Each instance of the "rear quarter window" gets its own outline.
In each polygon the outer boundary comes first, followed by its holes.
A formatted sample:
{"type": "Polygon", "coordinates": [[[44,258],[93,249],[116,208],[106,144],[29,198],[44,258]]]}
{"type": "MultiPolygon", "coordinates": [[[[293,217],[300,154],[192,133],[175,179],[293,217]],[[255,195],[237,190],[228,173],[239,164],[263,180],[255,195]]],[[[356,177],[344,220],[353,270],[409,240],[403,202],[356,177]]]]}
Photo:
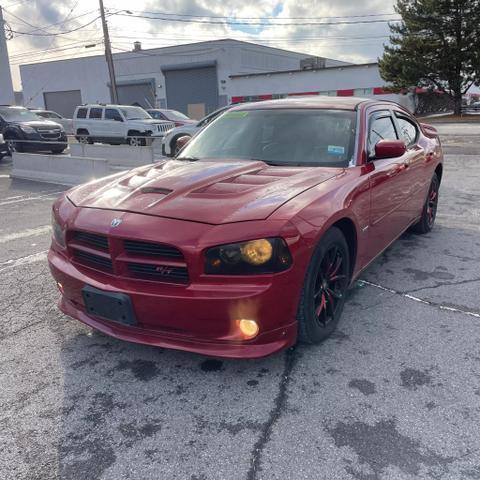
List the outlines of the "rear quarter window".
{"type": "Polygon", "coordinates": [[[79,108],[77,111],[76,118],[78,118],[82,119],[86,118],[87,114],[87,109],[85,108],[79,108]]]}
{"type": "Polygon", "coordinates": [[[399,129],[399,133],[400,137],[405,143],[408,146],[415,144],[418,136],[418,130],[414,123],[405,117],[401,116],[397,116],[397,121],[399,129]]]}

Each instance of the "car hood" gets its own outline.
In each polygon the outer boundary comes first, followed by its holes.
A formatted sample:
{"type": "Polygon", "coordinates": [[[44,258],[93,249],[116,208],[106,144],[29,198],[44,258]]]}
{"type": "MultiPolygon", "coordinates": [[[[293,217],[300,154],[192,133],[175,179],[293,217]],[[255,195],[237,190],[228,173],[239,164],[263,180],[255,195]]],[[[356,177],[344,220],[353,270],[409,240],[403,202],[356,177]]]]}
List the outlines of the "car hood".
{"type": "Polygon", "coordinates": [[[222,160],[205,160],[194,162],[170,160],[139,168],[111,177],[102,179],[77,187],[68,193],[68,197],[75,206],[82,207],[126,211],[171,218],[215,224],[265,219],[283,204],[304,191],[341,173],[344,169],[313,167],[284,167],[270,166],[260,161],[222,160]]]}
{"type": "Polygon", "coordinates": [[[197,127],[197,123],[193,123],[191,124],[187,124],[177,127],[174,128],[169,131],[169,135],[170,135],[174,136],[178,134],[183,134],[192,135],[201,127],[197,127]]]}
{"type": "Polygon", "coordinates": [[[174,123],[169,121],[164,120],[152,119],[142,119],[128,120],[129,123],[136,123],[140,124],[153,125],[169,123],[174,123]]]}
{"type": "Polygon", "coordinates": [[[20,126],[28,126],[37,129],[46,129],[61,128],[63,127],[59,124],[55,122],[48,120],[43,120],[45,121],[39,120],[31,120],[33,121],[11,122],[14,123],[20,126]]]}

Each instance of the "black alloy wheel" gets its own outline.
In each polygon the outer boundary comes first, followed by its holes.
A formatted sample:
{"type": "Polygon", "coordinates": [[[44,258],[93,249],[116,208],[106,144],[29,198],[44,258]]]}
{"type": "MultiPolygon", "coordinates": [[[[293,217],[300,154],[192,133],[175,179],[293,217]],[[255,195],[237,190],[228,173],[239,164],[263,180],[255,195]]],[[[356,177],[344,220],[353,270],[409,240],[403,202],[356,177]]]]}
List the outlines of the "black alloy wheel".
{"type": "Polygon", "coordinates": [[[330,335],[338,324],[343,310],[350,277],[350,265],[349,250],[344,236],[338,228],[332,227],[320,241],[314,253],[307,272],[297,315],[299,325],[298,336],[300,341],[307,343],[319,343],[330,335]]]}
{"type": "Polygon", "coordinates": [[[420,234],[424,234],[430,232],[433,227],[435,222],[438,205],[439,193],[439,189],[440,183],[437,174],[435,173],[432,178],[427,197],[423,208],[422,215],[420,219],[412,228],[413,231],[420,234]]]}

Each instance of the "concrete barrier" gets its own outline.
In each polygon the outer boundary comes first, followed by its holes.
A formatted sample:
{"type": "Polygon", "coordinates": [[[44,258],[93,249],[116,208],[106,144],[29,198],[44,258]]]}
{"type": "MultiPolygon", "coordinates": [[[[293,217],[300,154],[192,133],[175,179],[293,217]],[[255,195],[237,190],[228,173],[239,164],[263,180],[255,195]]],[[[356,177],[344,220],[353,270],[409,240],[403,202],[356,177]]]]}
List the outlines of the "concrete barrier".
{"type": "Polygon", "coordinates": [[[128,167],[135,167],[153,163],[154,159],[154,146],[134,147],[127,145],[83,144],[77,143],[70,145],[70,155],[78,157],[95,158],[108,160],[110,164],[128,167]]]}
{"type": "Polygon", "coordinates": [[[13,166],[11,174],[11,178],[17,178],[66,185],[75,185],[108,175],[112,173],[110,166],[107,160],[103,159],[83,157],[77,157],[65,155],[57,155],[22,153],[15,152],[13,155],[13,166]]]}

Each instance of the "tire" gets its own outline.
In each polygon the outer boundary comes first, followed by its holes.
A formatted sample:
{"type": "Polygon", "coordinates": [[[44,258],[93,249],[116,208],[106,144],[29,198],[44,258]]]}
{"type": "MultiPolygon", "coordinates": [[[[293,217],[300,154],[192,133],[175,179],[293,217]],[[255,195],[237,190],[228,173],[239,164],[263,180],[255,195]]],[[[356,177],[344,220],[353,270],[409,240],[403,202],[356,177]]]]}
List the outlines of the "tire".
{"type": "Polygon", "coordinates": [[[85,130],[80,130],[82,131],[77,131],[76,139],[79,143],[84,144],[91,144],[93,143],[90,138],[89,136],[89,132],[85,130]]]}
{"type": "Polygon", "coordinates": [[[431,231],[434,225],[437,210],[439,193],[439,187],[440,183],[438,177],[436,173],[434,173],[431,182],[426,200],[422,211],[422,215],[420,219],[416,224],[412,226],[411,230],[418,234],[425,234],[431,231]]]}
{"type": "Polygon", "coordinates": [[[332,227],[321,239],[316,248],[306,273],[301,295],[297,314],[298,328],[298,340],[303,343],[312,344],[317,344],[329,337],[338,325],[343,309],[350,280],[350,262],[348,245],[342,232],[337,227],[332,227]]]}
{"type": "Polygon", "coordinates": [[[51,152],[53,154],[62,154],[64,152],[65,148],[59,148],[57,149],[52,149],[51,152]]]}
{"type": "Polygon", "coordinates": [[[130,146],[145,146],[146,144],[146,140],[145,138],[141,138],[141,136],[135,136],[140,134],[136,133],[131,136],[128,137],[127,142],[130,146]]]}
{"type": "Polygon", "coordinates": [[[23,145],[18,141],[19,139],[17,135],[15,134],[9,134],[8,136],[4,138],[7,145],[8,150],[10,157],[11,155],[12,157],[14,152],[18,152],[20,153],[24,151],[23,145]]]}

